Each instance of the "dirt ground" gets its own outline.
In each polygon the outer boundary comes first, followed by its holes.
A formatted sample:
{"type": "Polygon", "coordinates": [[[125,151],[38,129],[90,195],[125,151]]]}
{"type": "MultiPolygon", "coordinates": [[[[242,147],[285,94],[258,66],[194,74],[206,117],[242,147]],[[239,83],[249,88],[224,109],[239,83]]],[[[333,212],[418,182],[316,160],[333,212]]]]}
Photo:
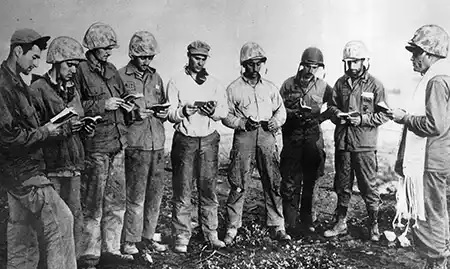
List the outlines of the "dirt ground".
{"type": "MultiPolygon", "coordinates": [[[[198,227],[194,229],[194,234],[188,249],[188,254],[177,254],[171,251],[161,254],[152,252],[153,264],[143,264],[138,261],[132,263],[120,265],[104,265],[99,268],[166,268],[314,268],[421,268],[424,263],[415,256],[413,247],[404,248],[390,244],[385,240],[378,243],[373,243],[367,240],[368,232],[364,226],[367,220],[365,205],[356,189],[351,201],[351,209],[349,213],[349,234],[335,239],[327,239],[322,236],[324,230],[332,226],[332,220],[336,199],[332,186],[334,175],[332,149],[331,145],[327,142],[327,154],[326,173],[319,181],[317,185],[317,199],[315,205],[315,209],[317,216],[316,233],[312,234],[297,233],[290,244],[282,244],[270,239],[265,224],[263,197],[262,189],[257,172],[254,177],[244,210],[243,227],[239,231],[236,242],[233,246],[219,250],[213,250],[203,244],[201,235],[198,227]]],[[[392,151],[380,151],[378,155],[379,163],[379,172],[378,183],[382,196],[383,203],[381,207],[380,222],[380,231],[391,230],[391,223],[395,213],[395,197],[392,179],[394,178],[391,168],[392,151]]],[[[169,244],[171,212],[171,180],[170,163],[167,163],[165,174],[166,181],[165,192],[162,204],[162,210],[157,231],[163,235],[163,240],[169,244]]],[[[220,203],[219,212],[219,235],[221,239],[224,235],[225,203],[229,189],[226,177],[226,160],[221,165],[218,188],[218,195],[220,203]]],[[[6,255],[6,243],[5,239],[7,216],[6,196],[4,192],[0,196],[0,261],[4,267],[6,255]]],[[[197,224],[196,209],[192,219],[193,225],[197,224]]],[[[192,202],[196,204],[196,191],[192,202]]]]}

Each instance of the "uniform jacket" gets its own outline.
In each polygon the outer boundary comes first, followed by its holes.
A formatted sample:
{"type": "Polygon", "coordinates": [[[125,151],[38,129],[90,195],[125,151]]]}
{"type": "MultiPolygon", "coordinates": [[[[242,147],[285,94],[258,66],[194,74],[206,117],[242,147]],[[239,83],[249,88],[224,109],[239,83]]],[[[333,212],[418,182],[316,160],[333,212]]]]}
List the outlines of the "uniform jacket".
{"type": "Polygon", "coordinates": [[[43,142],[47,140],[49,134],[46,128],[40,127],[40,123],[35,109],[32,104],[28,86],[6,66],[6,62],[3,62],[0,69],[0,111],[1,115],[0,120],[0,184],[8,189],[21,186],[23,182],[32,177],[44,175],[45,169],[45,164],[42,149],[43,142]]]}
{"type": "Polygon", "coordinates": [[[385,92],[384,87],[381,82],[367,72],[366,71],[363,75],[352,83],[351,78],[347,75],[340,77],[336,82],[333,88],[333,92],[330,105],[333,115],[333,122],[336,124],[334,136],[335,146],[337,150],[342,150],[355,152],[370,151],[376,150],[378,134],[378,126],[390,120],[375,106],[380,102],[385,101],[385,92]],[[359,112],[361,116],[361,124],[357,126],[346,124],[341,124],[337,117],[340,112],[355,112],[359,112]]]}
{"type": "Polygon", "coordinates": [[[287,79],[283,84],[280,90],[280,93],[284,101],[287,113],[287,119],[282,129],[284,137],[289,137],[295,139],[300,139],[321,133],[320,126],[321,122],[327,119],[328,115],[325,113],[321,114],[320,111],[323,104],[329,102],[332,93],[332,89],[324,80],[317,78],[311,79],[306,87],[302,87],[298,81],[298,76],[296,75],[287,79]],[[299,104],[300,100],[305,105],[311,107],[311,111],[310,112],[302,110],[299,104]]]}
{"type": "Polygon", "coordinates": [[[112,97],[122,97],[126,94],[126,90],[118,72],[113,64],[109,63],[101,64],[97,61],[93,55],[88,51],[86,54],[87,60],[80,63],[77,70],[74,81],[79,92],[82,105],[86,116],[94,116],[101,115],[102,121],[96,125],[95,134],[93,137],[86,138],[85,143],[85,152],[113,153],[123,149],[126,144],[125,133],[126,135],[125,119],[126,111],[121,108],[113,111],[105,110],[105,101],[112,97]]]}
{"type": "MultiPolygon", "coordinates": [[[[127,92],[142,93],[144,97],[136,100],[135,102],[138,107],[144,109],[156,104],[162,104],[167,102],[167,100],[162,79],[155,69],[151,68],[145,72],[141,72],[130,62],[126,66],[120,69],[119,73],[124,83],[127,92]]],[[[164,148],[165,138],[164,120],[153,116],[150,116],[145,119],[137,119],[129,126],[127,136],[128,148],[135,148],[145,150],[159,150],[164,148]]]]}
{"type": "MultiPolygon", "coordinates": [[[[65,90],[59,85],[52,81],[47,73],[43,76],[35,76],[34,80],[30,86],[33,105],[37,111],[41,122],[45,123],[60,112],[67,107],[74,107],[80,117],[84,114],[78,92],[72,87],[65,90]]],[[[84,169],[84,148],[78,132],[72,134],[70,130],[67,130],[63,139],[46,143],[43,149],[46,165],[46,172],[81,171],[84,169]]]]}

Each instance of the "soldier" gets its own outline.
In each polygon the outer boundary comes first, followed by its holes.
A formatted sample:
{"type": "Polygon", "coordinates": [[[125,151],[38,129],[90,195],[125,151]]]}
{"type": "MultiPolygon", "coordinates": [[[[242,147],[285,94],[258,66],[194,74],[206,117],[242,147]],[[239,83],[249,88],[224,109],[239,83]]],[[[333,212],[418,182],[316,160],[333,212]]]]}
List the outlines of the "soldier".
{"type": "Polygon", "coordinates": [[[47,53],[47,63],[52,65],[51,69],[43,76],[33,76],[31,87],[33,104],[39,114],[41,122],[47,122],[67,107],[73,107],[78,114],[78,116],[69,121],[64,130],[64,139],[59,140],[46,143],[43,149],[47,175],[58,193],[68,205],[74,217],[74,228],[75,248],[77,255],[79,252],[79,245],[83,222],[83,217],[81,209],[80,191],[81,173],[84,169],[84,149],[79,134],[88,135],[93,135],[94,126],[84,124],[78,120],[84,114],[78,91],[74,88],[73,79],[77,67],[80,61],[85,60],[83,49],[80,43],[72,38],[63,36],[53,40],[49,46],[47,53]]]}
{"type": "Polygon", "coordinates": [[[396,171],[401,175],[408,186],[416,186],[408,189],[413,194],[412,199],[408,199],[409,217],[416,221],[412,229],[416,249],[420,256],[427,260],[425,269],[440,268],[447,268],[447,258],[450,254],[449,245],[450,237],[446,190],[450,173],[450,85],[450,63],[445,59],[448,55],[449,37],[446,31],[438,25],[424,25],[418,29],[405,48],[412,53],[411,59],[414,71],[421,74],[422,78],[407,104],[407,112],[402,109],[395,109],[389,112],[390,117],[396,122],[404,125],[396,166],[396,171]]]}
{"type": "Polygon", "coordinates": [[[243,74],[229,85],[227,89],[229,112],[227,117],[223,120],[223,124],[235,130],[231,152],[231,162],[228,178],[231,188],[226,205],[228,218],[226,235],[224,240],[227,245],[232,243],[237,234],[237,229],[242,226],[242,216],[245,197],[251,179],[252,163],[255,160],[263,185],[267,218],[267,224],[271,229],[271,236],[278,240],[291,240],[290,236],[286,234],[282,209],[282,199],[280,193],[280,186],[281,178],[279,168],[279,158],[276,145],[275,133],[284,123],[286,119],[286,111],[278,89],[273,83],[261,77],[260,70],[262,65],[267,59],[263,50],[259,45],[253,42],[248,42],[241,47],[240,58],[240,63],[244,69],[243,74]]]}
{"type": "Polygon", "coordinates": [[[10,51],[7,59],[2,64],[0,70],[0,168],[1,184],[8,192],[8,198],[9,216],[7,238],[7,268],[37,268],[39,255],[37,231],[43,229],[42,245],[46,246],[45,252],[48,269],[64,268],[71,269],[76,267],[76,262],[73,232],[73,218],[70,210],[54,189],[51,182],[45,175],[45,163],[41,147],[43,143],[55,143],[49,139],[62,135],[63,128],[68,127],[48,122],[41,126],[31,99],[29,87],[23,81],[20,74],[28,75],[32,70],[38,66],[42,50],[46,49],[49,37],[40,35],[32,29],[22,29],[15,31],[11,39],[10,51]]]}
{"type": "Polygon", "coordinates": [[[281,87],[280,93],[283,98],[287,113],[287,119],[282,128],[283,140],[283,145],[280,168],[282,177],[281,192],[283,199],[283,210],[286,226],[291,231],[295,228],[300,195],[301,199],[300,219],[302,226],[312,232],[316,231],[313,225],[312,209],[313,195],[315,183],[319,176],[323,175],[325,156],[323,136],[320,123],[327,119],[327,115],[321,112],[322,104],[328,102],[333,89],[323,80],[315,76],[319,67],[324,67],[323,54],[318,48],[310,47],[303,52],[300,65],[296,75],[287,79],[281,87]]]}
{"type": "Polygon", "coordinates": [[[123,231],[125,243],[123,247],[123,253],[134,254],[139,253],[134,243],[142,241],[147,248],[165,252],[166,246],[153,241],[159,215],[164,186],[163,181],[165,132],[163,124],[167,117],[168,107],[157,110],[150,109],[156,104],[163,104],[167,102],[162,79],[156,71],[150,64],[155,55],[159,53],[159,47],[153,35],[146,31],[138,31],[132,37],[129,44],[129,54],[131,61],[124,67],[118,70],[124,83],[127,91],[144,94],[143,98],[136,100],[138,108],[136,115],[136,121],[128,127],[128,132],[127,136],[128,146],[125,152],[125,161],[127,193],[127,206],[123,231]]]}
{"type": "Polygon", "coordinates": [[[121,98],[126,92],[124,85],[115,66],[107,61],[113,48],[118,48],[116,34],[110,26],[102,23],[93,23],[86,32],[83,41],[83,46],[87,48],[86,56],[87,60],[79,64],[74,80],[77,88],[80,92],[81,102],[86,116],[101,116],[102,120],[96,127],[95,135],[85,139],[86,165],[85,173],[86,187],[86,193],[82,195],[85,200],[84,228],[82,238],[80,266],[91,268],[97,265],[101,256],[107,261],[130,258],[122,255],[120,251],[121,235],[126,202],[125,172],[124,165],[124,150],[126,139],[125,114],[133,109],[133,105],[126,102],[121,98]]]}
{"type": "Polygon", "coordinates": [[[325,231],[324,236],[331,237],[347,233],[347,213],[352,191],[355,175],[362,198],[366,203],[369,219],[370,240],[378,241],[380,236],[378,226],[378,217],[380,198],[375,185],[375,179],[377,175],[377,162],[376,151],[378,131],[378,126],[388,121],[387,117],[376,105],[385,101],[385,92],[382,83],[369,73],[369,56],[366,46],[360,41],[350,41],[345,46],[343,52],[343,59],[345,70],[345,74],[337,80],[334,86],[330,106],[333,115],[332,120],[336,125],[334,134],[335,146],[335,178],[334,187],[337,194],[336,223],[332,229],[325,231]]]}
{"type": "Polygon", "coordinates": [[[170,80],[167,87],[170,106],[168,120],[174,124],[175,131],[172,144],[171,159],[173,171],[172,183],[173,187],[172,231],[174,239],[174,250],[185,254],[191,235],[191,214],[192,208],[191,201],[193,178],[196,178],[198,192],[199,222],[206,241],[216,248],[221,248],[225,246],[224,242],[218,239],[217,231],[218,223],[218,201],[216,191],[216,185],[218,169],[218,155],[220,136],[216,129],[216,122],[227,116],[228,111],[225,90],[214,77],[209,74],[204,67],[211,47],[203,41],[194,41],[188,45],[187,50],[188,62],[184,69],[170,80]]]}

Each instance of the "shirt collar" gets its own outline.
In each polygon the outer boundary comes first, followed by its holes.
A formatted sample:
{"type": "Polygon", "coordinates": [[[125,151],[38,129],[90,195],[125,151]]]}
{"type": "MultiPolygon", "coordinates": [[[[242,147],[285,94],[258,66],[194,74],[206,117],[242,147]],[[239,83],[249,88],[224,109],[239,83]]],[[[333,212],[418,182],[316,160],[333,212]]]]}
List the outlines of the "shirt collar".
{"type": "Polygon", "coordinates": [[[21,88],[25,88],[26,86],[25,82],[24,82],[20,76],[21,75],[17,75],[11,70],[10,70],[6,63],[6,61],[5,61],[1,64],[1,68],[3,69],[10,79],[12,83],[21,88]]]}
{"type": "MultiPolygon", "coordinates": [[[[241,75],[242,80],[247,84],[253,87],[250,83],[250,80],[243,75],[241,75]]],[[[260,83],[263,84],[263,81],[262,76],[259,76],[259,78],[255,86],[260,83]]]]}
{"type": "MultiPolygon", "coordinates": [[[[353,84],[354,85],[360,81],[363,83],[367,83],[369,79],[369,75],[367,69],[363,74],[354,81],[353,84]]],[[[347,81],[351,80],[351,77],[349,75],[345,74],[345,81],[347,81]]]]}
{"type": "Polygon", "coordinates": [[[154,74],[156,71],[156,69],[151,67],[149,67],[144,71],[143,72],[138,70],[138,68],[130,61],[127,65],[125,69],[125,73],[128,75],[132,75],[134,74],[136,78],[143,78],[146,73],[154,74]]]}
{"type": "Polygon", "coordinates": [[[101,76],[107,79],[108,79],[114,76],[114,69],[111,68],[108,62],[104,63],[101,62],[97,60],[91,51],[87,51],[86,53],[86,57],[88,65],[91,71],[98,73],[101,76]]]}

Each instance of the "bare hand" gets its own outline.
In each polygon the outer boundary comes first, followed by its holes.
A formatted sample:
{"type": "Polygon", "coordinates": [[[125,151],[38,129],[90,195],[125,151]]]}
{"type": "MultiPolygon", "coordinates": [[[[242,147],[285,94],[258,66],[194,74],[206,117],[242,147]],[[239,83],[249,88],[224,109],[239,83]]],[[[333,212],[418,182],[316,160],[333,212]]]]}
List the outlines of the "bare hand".
{"type": "Polygon", "coordinates": [[[153,110],[149,109],[145,109],[141,108],[138,111],[139,115],[141,119],[145,119],[154,114],[153,110]]]}
{"type": "Polygon", "coordinates": [[[77,132],[81,130],[84,124],[80,121],[78,120],[74,120],[76,121],[71,121],[70,126],[71,132],[73,133],[77,132]]]}
{"type": "Polygon", "coordinates": [[[135,104],[128,102],[124,102],[119,106],[121,107],[128,112],[130,112],[134,109],[135,105],[135,104]]]}
{"type": "MultiPolygon", "coordinates": [[[[393,122],[399,123],[403,123],[403,120],[407,113],[405,110],[398,108],[391,110],[391,118],[395,121],[393,122]]],[[[389,113],[388,116],[389,118],[389,113]]]]}
{"type": "Polygon", "coordinates": [[[274,118],[271,118],[268,122],[268,129],[270,132],[274,132],[279,128],[277,123],[274,118]]]}
{"type": "Polygon", "coordinates": [[[190,116],[194,114],[198,111],[198,108],[196,106],[190,105],[185,105],[183,108],[183,114],[186,116],[190,116]]]}
{"type": "Polygon", "coordinates": [[[350,116],[349,115],[348,120],[350,123],[351,124],[355,126],[359,126],[361,123],[361,116],[350,116]]]}
{"type": "Polygon", "coordinates": [[[111,97],[105,101],[105,109],[108,110],[112,110],[110,111],[117,110],[124,102],[124,100],[120,98],[115,97],[111,97]]]}
{"type": "Polygon", "coordinates": [[[56,137],[54,136],[59,136],[63,134],[63,130],[61,126],[62,124],[63,123],[58,124],[54,124],[50,122],[47,122],[43,127],[49,132],[49,136],[56,137]]]}
{"type": "Polygon", "coordinates": [[[168,108],[161,110],[155,113],[155,116],[161,119],[166,119],[168,116],[169,108],[168,108]]]}
{"type": "Polygon", "coordinates": [[[214,114],[217,103],[215,102],[208,102],[206,105],[199,107],[200,111],[204,114],[208,116],[210,116],[214,114]]]}
{"type": "Polygon", "coordinates": [[[92,137],[94,135],[95,129],[95,124],[93,123],[91,124],[86,124],[83,126],[85,131],[86,131],[87,135],[87,136],[92,137]]]}

